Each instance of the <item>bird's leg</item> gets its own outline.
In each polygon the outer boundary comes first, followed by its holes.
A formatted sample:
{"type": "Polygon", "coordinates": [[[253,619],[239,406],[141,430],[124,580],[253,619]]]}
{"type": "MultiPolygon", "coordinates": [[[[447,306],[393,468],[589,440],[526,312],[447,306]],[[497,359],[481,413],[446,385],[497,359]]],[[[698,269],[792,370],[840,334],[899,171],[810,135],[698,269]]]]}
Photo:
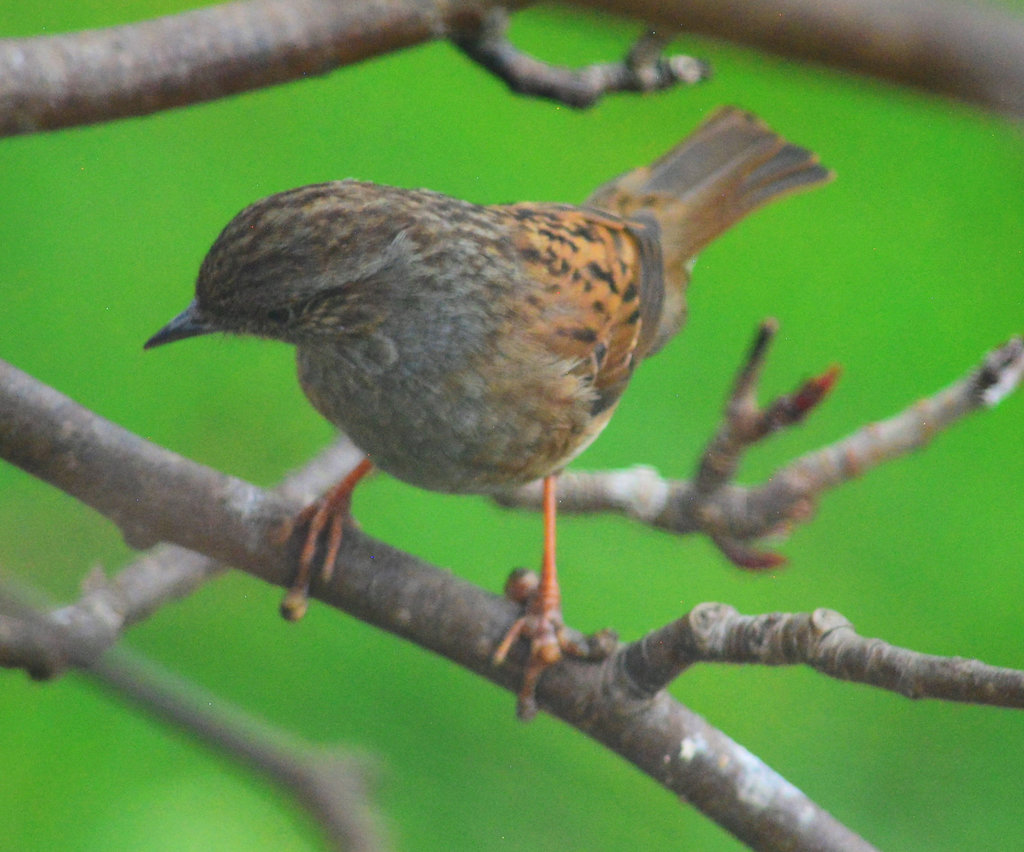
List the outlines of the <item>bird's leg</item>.
{"type": "Polygon", "coordinates": [[[501,664],[505,659],[513,643],[520,637],[529,639],[531,643],[522,686],[518,698],[517,713],[521,719],[530,719],[536,712],[535,688],[539,677],[546,668],[560,660],[564,652],[577,656],[586,653],[567,635],[561,611],[561,599],[555,560],[556,540],[555,532],[557,507],[556,496],[556,475],[548,475],[543,482],[544,545],[540,581],[527,595],[524,614],[512,625],[493,656],[494,664],[501,664]]]}
{"type": "Polygon", "coordinates": [[[326,551],[321,566],[321,577],[324,582],[330,581],[342,540],[344,523],[350,516],[351,498],[356,485],[371,471],[372,463],[365,457],[354,469],[320,499],[304,508],[295,519],[293,529],[307,527],[305,540],[300,554],[298,568],[293,582],[281,604],[281,613],[286,620],[294,621],[303,617],[308,607],[308,590],[313,573],[318,546],[326,528],[326,551]]]}

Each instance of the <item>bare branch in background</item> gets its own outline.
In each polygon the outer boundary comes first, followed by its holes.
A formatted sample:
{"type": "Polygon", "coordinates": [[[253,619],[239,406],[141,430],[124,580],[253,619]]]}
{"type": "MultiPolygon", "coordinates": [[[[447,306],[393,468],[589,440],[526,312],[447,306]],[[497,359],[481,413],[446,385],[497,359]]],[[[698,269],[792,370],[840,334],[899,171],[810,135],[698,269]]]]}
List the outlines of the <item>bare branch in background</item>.
{"type": "Polygon", "coordinates": [[[807,60],[960,100],[1017,117],[1024,115],[1024,19],[990,3],[943,0],[733,0],[573,0],[578,5],[625,15],[662,27],[723,39],[792,59],[807,60]]]}
{"type": "Polygon", "coordinates": [[[99,657],[92,646],[80,650],[81,622],[66,626],[54,617],[60,610],[45,615],[39,603],[29,606],[25,590],[14,591],[9,581],[0,584],[0,662],[9,665],[12,651],[27,651],[26,661],[38,661],[39,653],[50,647],[63,659],[112,692],[170,724],[180,728],[277,783],[309,811],[337,849],[353,852],[376,852],[387,847],[367,794],[375,773],[371,761],[336,748],[314,746],[280,730],[123,648],[113,649],[99,657]]]}
{"type": "MultiPolygon", "coordinates": [[[[692,72],[652,58],[647,40],[622,66],[597,66],[605,70],[576,72],[544,65],[493,39],[472,40],[472,33],[486,33],[485,16],[498,5],[486,0],[255,0],[242,0],[148,21],[76,33],[0,40],[0,135],[30,133],[153,113],[319,74],[431,40],[451,38],[478,61],[534,94],[580,104],[580,83],[589,92],[658,88],[672,76],[687,78],[692,72]]],[[[1024,20],[994,7],[934,0],[698,0],[577,0],[577,5],[611,11],[657,28],[659,41],[673,34],[698,33],[797,59],[811,60],[969,102],[1009,115],[1024,116],[1024,20]]],[[[499,8],[519,9],[527,3],[515,0],[499,8]]]]}
{"type": "Polygon", "coordinates": [[[341,3],[330,0],[242,0],[146,21],[98,30],[0,41],[0,135],[12,135],[113,120],[211,100],[328,72],[337,68],[445,36],[450,29],[467,27],[484,6],[471,0],[363,0],[341,3]]]}
{"type": "Polygon", "coordinates": [[[321,746],[302,741],[143,659],[119,647],[84,671],[110,690],[225,753],[254,770],[263,773],[297,799],[327,834],[334,848],[348,852],[375,852],[388,848],[371,796],[376,774],[372,759],[337,747],[321,746]]]}
{"type": "MultiPolygon", "coordinates": [[[[752,354],[756,366],[752,373],[750,360],[743,367],[722,428],[700,462],[694,480],[666,481],[650,468],[641,466],[618,471],[564,473],[559,480],[559,512],[617,512],[679,535],[701,531],[710,536],[737,565],[754,569],[778,565],[782,558],[752,550],[747,543],[769,536],[778,536],[811,517],[816,502],[824,493],[878,466],[925,446],[934,436],[972,412],[993,406],[1018,387],[1024,375],[1024,340],[1017,336],[987,355],[982,364],[967,377],[885,421],[867,425],[837,443],[809,453],[778,470],[761,486],[740,486],[731,481],[742,451],[776,427],[787,424],[786,410],[803,416],[813,396],[826,389],[834,372],[806,384],[798,392],[758,411],[750,395],[766,342],[763,328],[752,354]]],[[[504,506],[540,509],[540,490],[536,482],[501,495],[497,500],[504,506]]]]}

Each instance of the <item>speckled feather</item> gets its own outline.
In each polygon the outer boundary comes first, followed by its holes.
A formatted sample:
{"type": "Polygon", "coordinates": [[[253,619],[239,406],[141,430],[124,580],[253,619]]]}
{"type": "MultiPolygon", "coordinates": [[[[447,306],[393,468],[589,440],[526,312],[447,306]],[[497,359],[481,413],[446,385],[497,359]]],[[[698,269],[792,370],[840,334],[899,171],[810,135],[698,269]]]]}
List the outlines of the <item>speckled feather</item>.
{"type": "Polygon", "coordinates": [[[524,203],[497,208],[512,217],[509,228],[528,277],[545,283],[542,289],[525,297],[521,314],[524,324],[542,334],[544,343],[574,365],[573,371],[594,388],[596,395],[591,412],[595,417],[614,406],[625,389],[634,367],[646,353],[660,317],[664,285],[656,236],[651,227],[638,222],[630,222],[598,211],[563,205],[524,203]]]}
{"type": "Polygon", "coordinates": [[[705,243],[749,212],[783,194],[829,177],[811,153],[786,143],[751,115],[725,108],[652,166],[626,173],[596,190],[585,207],[554,204],[477,205],[432,192],[345,181],[301,187],[259,201],[239,213],[221,233],[201,266],[193,305],[146,344],[154,345],[216,330],[276,338],[296,345],[300,383],[315,408],[345,431],[380,469],[414,484],[438,491],[488,492],[556,473],[587,446],[606,425],[638,362],[661,347],[683,324],[690,259],[705,243]]]}
{"type": "Polygon", "coordinates": [[[721,231],[772,198],[829,178],[811,153],[786,143],[756,119],[736,109],[724,109],[651,166],[627,172],[596,190],[583,208],[556,204],[477,205],[425,190],[407,190],[349,180],[303,187],[260,200],[239,213],[220,234],[201,265],[193,303],[146,343],[148,347],[219,330],[277,339],[295,344],[300,385],[317,410],[346,433],[368,458],[295,520],[302,537],[296,574],[281,609],[293,621],[306,611],[311,578],[331,579],[340,551],[354,486],[372,465],[417,486],[447,492],[491,492],[543,478],[545,537],[540,579],[492,657],[499,665],[519,638],[531,640],[518,706],[523,719],[537,711],[534,690],[541,673],[564,654],[582,652],[564,631],[555,559],[556,475],[594,440],[608,422],[638,363],[677,333],[686,316],[685,294],[693,255],[721,231]]]}

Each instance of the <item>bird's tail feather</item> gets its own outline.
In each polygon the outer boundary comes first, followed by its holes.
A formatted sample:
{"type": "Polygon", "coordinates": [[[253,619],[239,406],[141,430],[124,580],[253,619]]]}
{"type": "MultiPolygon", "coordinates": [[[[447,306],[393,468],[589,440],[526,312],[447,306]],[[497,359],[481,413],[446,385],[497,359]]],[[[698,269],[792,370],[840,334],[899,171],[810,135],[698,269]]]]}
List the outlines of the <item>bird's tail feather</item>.
{"type": "Polygon", "coordinates": [[[832,175],[811,151],[787,142],[756,117],[734,107],[723,107],[679,144],[651,165],[632,170],[599,187],[587,201],[587,205],[643,223],[657,221],[662,257],[662,311],[649,351],[656,352],[679,330],[686,317],[685,292],[689,281],[690,263],[699,251],[733,224],[761,206],[790,193],[830,180],[832,175]]]}
{"type": "Polygon", "coordinates": [[[730,226],[764,204],[797,190],[830,180],[832,175],[810,151],[787,142],[756,117],[735,107],[726,107],[718,111],[687,138],[651,165],[630,171],[597,188],[586,204],[626,217],[648,210],[660,226],[666,273],[670,275],[730,226]]]}

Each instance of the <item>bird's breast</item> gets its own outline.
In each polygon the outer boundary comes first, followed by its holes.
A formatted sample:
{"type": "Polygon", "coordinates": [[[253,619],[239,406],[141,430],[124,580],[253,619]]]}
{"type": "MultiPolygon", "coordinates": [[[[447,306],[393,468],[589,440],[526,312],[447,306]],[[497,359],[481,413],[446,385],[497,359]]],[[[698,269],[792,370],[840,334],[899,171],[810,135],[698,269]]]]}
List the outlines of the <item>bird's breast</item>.
{"type": "Polygon", "coordinates": [[[483,342],[479,351],[452,360],[447,354],[417,352],[415,358],[395,340],[381,334],[349,344],[298,347],[298,373],[301,386],[317,411],[347,434],[380,469],[413,485],[444,492],[488,493],[528,482],[559,470],[593,440],[606,423],[612,409],[593,417],[594,390],[569,368],[526,338],[499,335],[483,342]]]}

